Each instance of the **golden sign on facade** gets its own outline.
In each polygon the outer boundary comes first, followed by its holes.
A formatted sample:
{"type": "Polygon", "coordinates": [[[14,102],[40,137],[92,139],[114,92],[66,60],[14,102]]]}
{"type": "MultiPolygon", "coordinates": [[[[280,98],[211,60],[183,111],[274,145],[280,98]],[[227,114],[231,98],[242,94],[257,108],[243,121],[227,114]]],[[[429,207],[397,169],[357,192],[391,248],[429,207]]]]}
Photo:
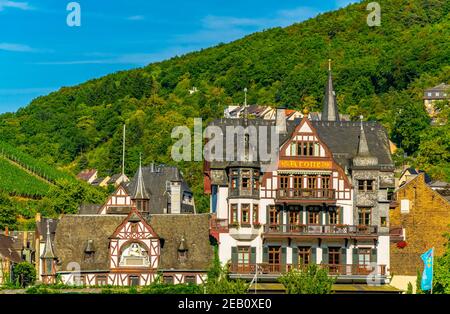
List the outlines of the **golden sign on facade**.
{"type": "Polygon", "coordinates": [[[280,160],[279,163],[279,168],[286,169],[331,169],[332,167],[332,162],[330,161],[318,161],[286,160],[280,160]]]}

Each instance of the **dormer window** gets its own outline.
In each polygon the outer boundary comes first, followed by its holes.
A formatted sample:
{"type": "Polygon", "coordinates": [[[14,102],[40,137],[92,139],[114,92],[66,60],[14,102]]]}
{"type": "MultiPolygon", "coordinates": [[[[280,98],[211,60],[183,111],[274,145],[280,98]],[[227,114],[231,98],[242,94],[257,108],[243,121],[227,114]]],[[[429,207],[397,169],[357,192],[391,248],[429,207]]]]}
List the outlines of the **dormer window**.
{"type": "Polygon", "coordinates": [[[291,143],[291,147],[290,152],[292,156],[320,156],[320,145],[318,142],[312,141],[299,141],[291,143]]]}
{"type": "Polygon", "coordinates": [[[188,250],[185,238],[184,239],[184,235],[181,239],[180,244],[178,248],[178,259],[180,263],[185,263],[188,257],[188,250]]]}

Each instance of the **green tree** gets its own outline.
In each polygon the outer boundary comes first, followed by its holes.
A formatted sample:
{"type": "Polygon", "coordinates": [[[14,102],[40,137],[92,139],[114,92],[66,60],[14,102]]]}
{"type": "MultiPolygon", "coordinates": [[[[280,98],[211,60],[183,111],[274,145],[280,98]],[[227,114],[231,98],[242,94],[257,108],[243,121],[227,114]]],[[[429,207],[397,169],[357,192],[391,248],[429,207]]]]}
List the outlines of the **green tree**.
{"type": "Polygon", "coordinates": [[[219,260],[217,248],[215,250],[214,259],[208,273],[207,281],[205,285],[205,293],[210,294],[243,294],[247,292],[249,288],[249,284],[242,280],[233,280],[229,278],[229,266],[227,265],[221,266],[219,260]]]}
{"type": "Polygon", "coordinates": [[[413,294],[413,287],[411,282],[408,282],[406,294],[413,294]]]}
{"type": "Polygon", "coordinates": [[[446,250],[442,256],[435,258],[433,273],[434,278],[433,279],[433,293],[446,294],[450,294],[450,234],[446,234],[447,241],[446,250]]]}
{"type": "Polygon", "coordinates": [[[0,193],[0,230],[4,230],[7,226],[10,229],[16,229],[17,225],[17,217],[16,210],[12,203],[9,199],[7,194],[5,193],[0,193]]]}
{"type": "Polygon", "coordinates": [[[22,262],[15,265],[14,264],[13,271],[13,281],[18,283],[21,287],[26,287],[30,285],[33,285],[36,279],[36,272],[35,267],[30,263],[26,262],[22,262]]]}
{"type": "Polygon", "coordinates": [[[327,269],[326,269],[314,264],[312,264],[303,269],[298,270],[296,269],[292,269],[288,272],[282,275],[278,280],[282,283],[286,290],[286,293],[291,294],[330,294],[332,291],[332,286],[334,282],[334,278],[330,277],[327,269]]]}

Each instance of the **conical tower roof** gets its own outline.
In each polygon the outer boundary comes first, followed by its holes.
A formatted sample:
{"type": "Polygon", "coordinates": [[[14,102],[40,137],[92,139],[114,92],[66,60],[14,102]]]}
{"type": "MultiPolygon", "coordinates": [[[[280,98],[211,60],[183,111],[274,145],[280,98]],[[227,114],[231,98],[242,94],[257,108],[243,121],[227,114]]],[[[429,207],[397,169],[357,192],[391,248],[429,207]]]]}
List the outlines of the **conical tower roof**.
{"type": "Polygon", "coordinates": [[[327,83],[325,87],[325,92],[323,105],[321,119],[323,121],[339,121],[339,114],[337,104],[335,91],[334,91],[332,75],[331,70],[331,59],[329,59],[328,78],[327,83]]]}
{"type": "Polygon", "coordinates": [[[149,196],[146,190],[143,177],[142,166],[141,157],[138,171],[137,176],[137,178],[134,191],[133,194],[133,199],[149,199],[149,196]]]}

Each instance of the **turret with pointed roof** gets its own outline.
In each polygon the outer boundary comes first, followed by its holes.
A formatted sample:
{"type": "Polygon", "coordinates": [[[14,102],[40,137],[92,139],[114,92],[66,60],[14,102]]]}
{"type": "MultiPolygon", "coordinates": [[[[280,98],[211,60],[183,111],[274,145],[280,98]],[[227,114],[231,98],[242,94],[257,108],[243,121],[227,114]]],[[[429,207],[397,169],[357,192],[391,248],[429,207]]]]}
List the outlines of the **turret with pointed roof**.
{"type": "Polygon", "coordinates": [[[365,132],[363,125],[363,116],[360,116],[361,121],[360,128],[360,133],[359,138],[358,149],[357,154],[353,160],[353,164],[356,166],[376,166],[378,163],[378,159],[370,153],[368,146],[367,138],[365,132]]]}
{"type": "Polygon", "coordinates": [[[142,169],[142,162],[140,157],[140,160],[137,180],[136,184],[135,189],[133,192],[132,199],[137,200],[147,200],[150,198],[147,191],[146,190],[143,178],[142,169]]]}
{"type": "Polygon", "coordinates": [[[55,282],[56,272],[56,262],[57,258],[54,252],[53,247],[50,230],[49,220],[47,220],[47,226],[46,241],[41,259],[42,259],[43,265],[42,279],[44,283],[49,284],[55,282]]]}
{"type": "Polygon", "coordinates": [[[141,158],[140,156],[140,161],[135,188],[134,190],[131,198],[135,205],[137,209],[141,212],[148,213],[149,211],[149,202],[150,198],[145,186],[143,177],[142,168],[142,163],[141,158]]]}
{"type": "Polygon", "coordinates": [[[45,259],[54,259],[55,257],[55,255],[53,249],[50,232],[49,222],[47,219],[47,225],[46,242],[43,253],[41,257],[45,259]]]}
{"type": "Polygon", "coordinates": [[[325,89],[324,101],[322,110],[321,121],[340,121],[339,115],[336,98],[336,95],[333,87],[333,83],[331,71],[331,59],[329,59],[328,78],[327,83],[325,89]]]}

